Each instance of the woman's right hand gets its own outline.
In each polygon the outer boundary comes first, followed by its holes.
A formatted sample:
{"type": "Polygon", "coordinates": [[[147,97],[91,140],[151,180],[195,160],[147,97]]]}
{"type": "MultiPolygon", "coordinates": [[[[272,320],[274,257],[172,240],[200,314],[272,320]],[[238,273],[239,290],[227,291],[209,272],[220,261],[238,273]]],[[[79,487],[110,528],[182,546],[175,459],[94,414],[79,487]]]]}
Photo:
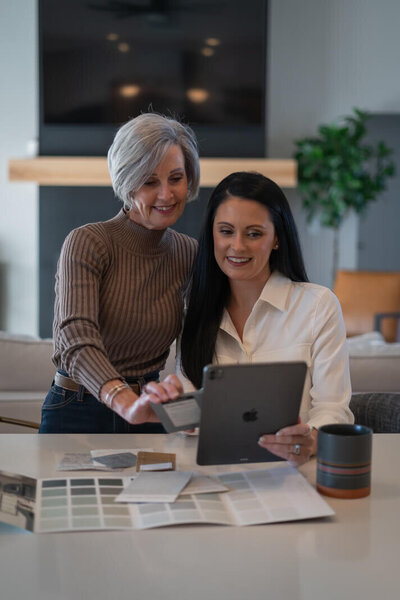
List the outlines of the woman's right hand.
{"type": "Polygon", "coordinates": [[[131,390],[127,388],[118,393],[113,400],[113,410],[131,424],[140,424],[148,422],[159,422],[158,418],[151,407],[151,403],[160,403],[165,402],[171,399],[175,399],[184,392],[182,384],[176,375],[168,375],[163,382],[158,383],[154,381],[147,383],[144,387],[142,392],[139,397],[131,390]]]}

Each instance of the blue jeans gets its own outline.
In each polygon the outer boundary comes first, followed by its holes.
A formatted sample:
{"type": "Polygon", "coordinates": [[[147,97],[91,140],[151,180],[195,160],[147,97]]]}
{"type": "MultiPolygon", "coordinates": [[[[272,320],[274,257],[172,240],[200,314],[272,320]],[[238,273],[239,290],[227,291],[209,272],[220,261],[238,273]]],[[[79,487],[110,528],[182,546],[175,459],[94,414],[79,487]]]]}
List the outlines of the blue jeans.
{"type": "MultiPolygon", "coordinates": [[[[167,433],[160,423],[145,423],[141,425],[131,425],[89,393],[82,393],[82,387],[80,392],[68,390],[62,387],[55,385],[53,380],[52,386],[46,397],[42,407],[42,416],[39,433],[122,433],[167,433]]],[[[143,376],[144,381],[158,381],[159,371],[154,371],[143,376]]],[[[134,383],[138,382],[138,377],[125,377],[127,383],[134,383]]],[[[59,370],[61,374],[68,376],[67,372],[59,370]]]]}

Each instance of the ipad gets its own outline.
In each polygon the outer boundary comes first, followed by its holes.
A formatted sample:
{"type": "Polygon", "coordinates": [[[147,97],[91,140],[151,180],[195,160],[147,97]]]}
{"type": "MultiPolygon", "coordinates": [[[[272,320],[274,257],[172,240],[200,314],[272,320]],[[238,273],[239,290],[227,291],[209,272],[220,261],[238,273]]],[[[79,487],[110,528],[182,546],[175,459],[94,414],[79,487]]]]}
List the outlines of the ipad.
{"type": "Polygon", "coordinates": [[[202,394],[197,397],[201,399],[200,430],[197,457],[197,464],[202,465],[235,464],[283,460],[257,445],[257,441],[262,434],[273,433],[286,426],[297,424],[307,367],[305,362],[281,362],[269,363],[225,365],[210,365],[204,368],[202,394]]]}

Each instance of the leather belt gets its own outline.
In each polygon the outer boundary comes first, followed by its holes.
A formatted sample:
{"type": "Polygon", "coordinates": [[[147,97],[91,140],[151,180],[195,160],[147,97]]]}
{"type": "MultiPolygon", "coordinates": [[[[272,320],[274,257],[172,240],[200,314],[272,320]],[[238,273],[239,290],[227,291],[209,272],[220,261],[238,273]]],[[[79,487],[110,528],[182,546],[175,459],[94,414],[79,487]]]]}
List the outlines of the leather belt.
{"type": "MultiPolygon", "coordinates": [[[[54,384],[67,390],[79,392],[80,384],[77,383],[69,377],[56,372],[54,379],[54,384]]],[[[129,386],[135,394],[140,395],[142,387],[139,381],[136,383],[128,383],[129,386]]],[[[90,394],[92,393],[85,389],[85,394],[90,394]]]]}

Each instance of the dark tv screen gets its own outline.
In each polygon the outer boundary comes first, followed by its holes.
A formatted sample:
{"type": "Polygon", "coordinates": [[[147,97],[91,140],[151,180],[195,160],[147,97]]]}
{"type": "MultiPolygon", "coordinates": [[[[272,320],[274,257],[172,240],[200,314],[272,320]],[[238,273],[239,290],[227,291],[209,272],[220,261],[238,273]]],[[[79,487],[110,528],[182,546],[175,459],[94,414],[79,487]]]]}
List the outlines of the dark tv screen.
{"type": "Polygon", "coordinates": [[[258,0],[150,0],[40,0],[42,81],[43,124],[118,124],[152,107],[156,111],[181,115],[189,122],[205,125],[252,125],[263,123],[265,64],[265,2],[258,0]]]}

